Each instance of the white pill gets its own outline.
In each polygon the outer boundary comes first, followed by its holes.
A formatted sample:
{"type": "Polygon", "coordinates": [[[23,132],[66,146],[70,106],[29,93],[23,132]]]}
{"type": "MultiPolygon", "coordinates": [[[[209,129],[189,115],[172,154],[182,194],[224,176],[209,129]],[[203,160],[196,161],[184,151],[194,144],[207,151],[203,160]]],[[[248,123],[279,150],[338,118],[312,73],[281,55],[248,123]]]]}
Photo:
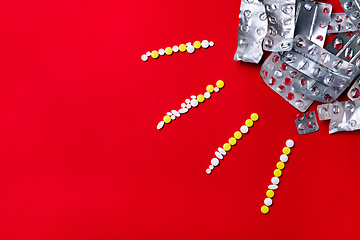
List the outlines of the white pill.
{"type": "Polygon", "coordinates": [[[171,119],[174,120],[175,120],[176,116],[175,115],[171,115],[171,119]]]}
{"type": "Polygon", "coordinates": [[[194,47],[190,45],[190,46],[187,47],[187,52],[191,54],[195,52],[195,48],[194,47]]]}
{"type": "Polygon", "coordinates": [[[180,115],[178,111],[174,110],[170,111],[173,112],[171,113],[177,117],[180,117],[180,115]]]}
{"type": "Polygon", "coordinates": [[[148,60],[148,56],[145,54],[144,53],[141,57],[141,60],[145,62],[146,61],[148,60]]]}
{"type": "Polygon", "coordinates": [[[181,106],[183,108],[187,107],[186,106],[186,103],[182,103],[181,106]]]}
{"type": "Polygon", "coordinates": [[[186,99],[185,102],[187,104],[189,104],[191,100],[190,99],[186,99]]]}
{"type": "Polygon", "coordinates": [[[221,161],[223,158],[222,154],[217,151],[215,153],[216,157],[220,159],[221,161]]]}
{"type": "Polygon", "coordinates": [[[241,126],[240,131],[245,134],[248,133],[249,129],[246,125],[242,125],[244,126],[241,126]]]}
{"type": "Polygon", "coordinates": [[[165,113],[169,116],[170,116],[174,115],[170,112],[165,113]]]}
{"type": "Polygon", "coordinates": [[[164,126],[164,121],[160,121],[157,126],[157,130],[161,130],[164,126]]]}
{"type": "Polygon", "coordinates": [[[278,186],[276,185],[270,185],[267,187],[271,190],[275,190],[278,189],[278,186]]]}
{"type": "Polygon", "coordinates": [[[219,92],[220,89],[217,87],[215,87],[214,90],[215,92],[219,92]]]}
{"type": "Polygon", "coordinates": [[[283,154],[280,156],[280,160],[283,162],[287,162],[288,160],[288,156],[284,154],[283,154]]]}
{"type": "Polygon", "coordinates": [[[192,99],[191,102],[191,106],[193,107],[197,107],[198,105],[198,101],[196,99],[192,99]]]}
{"type": "Polygon", "coordinates": [[[213,170],[214,168],[213,164],[212,166],[211,164],[209,167],[210,170],[213,170]]]}
{"type": "Polygon", "coordinates": [[[191,103],[187,104],[186,108],[189,109],[191,108],[191,104],[189,104],[191,103]]]}
{"type": "Polygon", "coordinates": [[[195,95],[191,95],[191,99],[196,99],[197,97],[195,95]]]}
{"type": "Polygon", "coordinates": [[[221,154],[225,156],[226,154],[226,152],[223,148],[219,147],[218,150],[221,154]]]}
{"type": "Polygon", "coordinates": [[[186,43],[186,45],[187,47],[193,45],[191,44],[193,43],[190,42],[186,43]]]}
{"type": "Polygon", "coordinates": [[[273,202],[271,198],[267,198],[264,200],[264,204],[267,206],[271,206],[273,202]]]}
{"type": "Polygon", "coordinates": [[[159,48],[159,52],[158,50],[159,55],[163,56],[165,54],[165,50],[161,48],[160,50],[159,48]]]}
{"type": "Polygon", "coordinates": [[[181,110],[180,108],[178,112],[181,114],[187,113],[188,111],[188,109],[186,108],[181,108],[181,110]]]}
{"type": "Polygon", "coordinates": [[[210,169],[206,169],[206,173],[209,174],[211,174],[211,170],[210,169]]]}
{"type": "Polygon", "coordinates": [[[175,53],[179,51],[179,47],[176,45],[175,44],[172,48],[173,52],[175,52],[175,53]]]}
{"type": "Polygon", "coordinates": [[[214,42],[212,41],[211,40],[209,44],[212,48],[214,46],[214,42]]]}
{"type": "Polygon", "coordinates": [[[149,57],[151,56],[151,52],[149,51],[145,54],[149,57]]]}
{"type": "Polygon", "coordinates": [[[290,139],[286,141],[286,145],[287,147],[292,148],[294,145],[294,141],[290,139]]]}
{"type": "Polygon", "coordinates": [[[208,48],[209,46],[209,42],[207,40],[203,40],[201,43],[201,46],[204,48],[208,48]]]}
{"type": "Polygon", "coordinates": [[[211,95],[209,92],[205,92],[204,95],[205,98],[208,99],[212,96],[211,95]]]}
{"type": "Polygon", "coordinates": [[[216,167],[217,166],[218,166],[220,162],[219,163],[219,159],[215,158],[214,157],[211,161],[211,164],[216,167]]]}
{"type": "Polygon", "coordinates": [[[271,180],[271,181],[274,185],[278,185],[280,181],[281,180],[277,177],[273,177],[271,180]]]}

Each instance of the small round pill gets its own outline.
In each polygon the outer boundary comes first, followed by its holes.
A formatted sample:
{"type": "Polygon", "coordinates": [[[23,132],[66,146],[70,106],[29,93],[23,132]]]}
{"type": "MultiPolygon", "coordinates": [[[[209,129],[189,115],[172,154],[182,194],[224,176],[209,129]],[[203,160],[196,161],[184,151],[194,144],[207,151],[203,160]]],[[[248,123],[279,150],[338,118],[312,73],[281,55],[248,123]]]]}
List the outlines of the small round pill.
{"type": "Polygon", "coordinates": [[[206,169],[206,173],[209,174],[211,174],[211,170],[210,169],[206,169]]]}
{"type": "Polygon", "coordinates": [[[141,57],[141,60],[145,62],[146,61],[148,60],[148,56],[145,54],[144,53],[141,57]]]}
{"type": "Polygon", "coordinates": [[[248,127],[252,127],[253,125],[253,121],[251,119],[247,119],[245,122],[245,125],[248,127]]]}
{"type": "Polygon", "coordinates": [[[278,186],[276,185],[270,185],[267,187],[271,190],[275,190],[278,189],[278,186]]]}
{"type": "Polygon", "coordinates": [[[213,164],[212,166],[211,164],[209,167],[210,170],[213,170],[214,168],[213,164]]]}
{"type": "Polygon", "coordinates": [[[283,162],[287,162],[288,160],[288,156],[284,154],[283,154],[280,156],[280,160],[283,162]]]}
{"type": "Polygon", "coordinates": [[[241,133],[245,134],[248,133],[249,130],[247,126],[243,125],[243,127],[242,125],[240,129],[241,133]]]}
{"type": "Polygon", "coordinates": [[[151,52],[149,51],[145,54],[149,57],[151,56],[151,52]]]}
{"type": "Polygon", "coordinates": [[[229,138],[229,144],[233,146],[234,145],[235,145],[237,141],[236,140],[234,137],[230,137],[232,138],[229,138]]]}
{"type": "Polygon", "coordinates": [[[196,49],[200,49],[201,47],[201,42],[199,41],[195,41],[193,44],[193,45],[196,49]]]}
{"type": "Polygon", "coordinates": [[[181,103],[181,107],[184,108],[186,107],[186,104],[185,103],[181,103]]]}
{"type": "Polygon", "coordinates": [[[274,197],[275,194],[273,190],[267,190],[266,195],[270,198],[274,197]]]}
{"type": "Polygon", "coordinates": [[[276,177],[280,177],[282,175],[282,171],[280,169],[276,169],[275,171],[274,169],[274,174],[276,177]]]}
{"type": "Polygon", "coordinates": [[[166,47],[165,49],[165,53],[168,55],[172,55],[173,51],[171,47],[166,47]]]}
{"type": "Polygon", "coordinates": [[[251,116],[251,120],[256,121],[260,118],[259,117],[257,113],[252,113],[251,116]]]}
{"type": "Polygon", "coordinates": [[[278,162],[276,166],[277,166],[277,168],[281,170],[284,169],[285,165],[284,163],[280,161],[281,162],[278,162]]]}
{"type": "Polygon", "coordinates": [[[267,198],[264,200],[264,204],[267,206],[271,206],[273,202],[271,198],[267,198]]]}
{"type": "Polygon", "coordinates": [[[286,141],[286,145],[287,147],[292,148],[294,145],[294,141],[290,139],[286,141]]]}
{"type": "Polygon", "coordinates": [[[231,145],[229,143],[225,143],[223,146],[223,149],[226,151],[230,151],[231,149],[231,145]]]}
{"type": "Polygon", "coordinates": [[[185,102],[187,104],[188,104],[192,101],[190,99],[186,99],[185,102]]]}
{"type": "Polygon", "coordinates": [[[215,158],[214,158],[212,159],[211,160],[211,164],[216,167],[217,166],[218,166],[220,162],[219,159],[215,158]]]}
{"type": "Polygon", "coordinates": [[[185,44],[181,44],[179,45],[179,49],[181,52],[185,52],[187,47],[186,46],[185,44]]]}
{"type": "Polygon", "coordinates": [[[170,123],[171,121],[171,117],[167,115],[163,117],[163,121],[166,123],[170,123]]]}
{"type": "Polygon", "coordinates": [[[200,94],[197,96],[197,101],[201,103],[205,101],[205,99],[204,95],[200,94]]]}
{"type": "Polygon", "coordinates": [[[215,151],[215,154],[218,159],[222,160],[223,158],[222,154],[217,151],[215,151]]]}
{"type": "Polygon", "coordinates": [[[280,181],[281,180],[277,177],[272,177],[271,181],[274,185],[278,185],[280,181]]]}
{"type": "Polygon", "coordinates": [[[205,98],[208,99],[212,96],[211,95],[209,92],[205,92],[204,95],[205,98]]]}
{"type": "Polygon", "coordinates": [[[223,88],[224,86],[224,82],[222,80],[218,80],[216,83],[216,86],[219,88],[223,88]]]}
{"type": "Polygon", "coordinates": [[[171,118],[171,120],[175,120],[176,116],[174,115],[172,115],[171,118]]]}
{"type": "Polygon", "coordinates": [[[215,92],[219,92],[220,89],[217,87],[215,87],[214,90],[215,92]]]}
{"type": "Polygon", "coordinates": [[[191,106],[193,107],[197,107],[198,105],[198,101],[196,99],[192,99],[191,102],[191,106]]]}
{"type": "Polygon", "coordinates": [[[237,139],[241,139],[242,137],[242,133],[240,131],[236,131],[234,134],[234,137],[237,139]]]}
{"type": "Polygon", "coordinates": [[[157,130],[161,130],[164,126],[164,121],[160,121],[157,126],[157,130]]]}
{"type": "Polygon", "coordinates": [[[161,48],[162,49],[158,49],[160,50],[158,51],[161,56],[163,56],[165,54],[165,50],[161,48]]]}
{"type": "Polygon", "coordinates": [[[195,48],[191,45],[188,45],[190,46],[187,46],[187,52],[191,54],[195,52],[195,48]]]}
{"type": "Polygon", "coordinates": [[[155,59],[159,57],[159,55],[158,51],[154,50],[151,52],[151,57],[155,59]]]}
{"type": "Polygon", "coordinates": [[[191,104],[189,102],[186,106],[187,109],[191,109],[191,104]]]}
{"type": "Polygon", "coordinates": [[[214,46],[214,42],[212,41],[211,40],[209,44],[212,48],[214,46]]]}
{"type": "Polygon", "coordinates": [[[201,46],[204,48],[208,48],[209,46],[209,42],[207,40],[203,40],[201,43],[201,46]]]}
{"type": "Polygon", "coordinates": [[[176,45],[175,44],[172,48],[173,52],[175,52],[175,53],[179,51],[179,47],[176,45]]]}
{"type": "Polygon", "coordinates": [[[225,156],[226,154],[226,152],[223,148],[219,147],[218,149],[218,153],[219,152],[223,155],[225,156]]]}
{"type": "Polygon", "coordinates": [[[289,147],[284,147],[283,149],[283,153],[287,155],[288,155],[292,152],[291,151],[289,147]]]}
{"type": "Polygon", "coordinates": [[[211,93],[215,90],[214,89],[213,85],[208,85],[206,88],[206,90],[207,92],[211,93]]]}
{"type": "Polygon", "coordinates": [[[267,214],[269,211],[269,207],[267,206],[263,206],[261,207],[261,211],[263,214],[267,214]]]}

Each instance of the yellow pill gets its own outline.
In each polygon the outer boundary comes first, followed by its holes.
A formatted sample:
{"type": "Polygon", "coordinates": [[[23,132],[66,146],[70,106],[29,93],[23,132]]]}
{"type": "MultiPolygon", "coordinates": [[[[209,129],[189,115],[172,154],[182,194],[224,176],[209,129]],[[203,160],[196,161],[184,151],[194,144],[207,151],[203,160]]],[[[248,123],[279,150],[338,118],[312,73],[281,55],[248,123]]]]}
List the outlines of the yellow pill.
{"type": "Polygon", "coordinates": [[[170,123],[171,121],[171,117],[167,115],[163,117],[163,121],[166,123],[170,123]]]}
{"type": "Polygon", "coordinates": [[[269,211],[269,207],[268,207],[264,205],[264,206],[261,207],[261,211],[263,214],[267,214],[269,211]]]}
{"type": "Polygon", "coordinates": [[[223,146],[223,149],[226,151],[230,151],[231,149],[231,145],[229,143],[225,143],[223,146]]]}
{"type": "Polygon", "coordinates": [[[268,190],[266,193],[267,197],[271,198],[274,197],[275,194],[273,190],[268,190]]]}
{"type": "Polygon", "coordinates": [[[194,48],[196,49],[200,49],[201,47],[201,42],[199,41],[195,41],[193,44],[194,48]]]}
{"type": "Polygon", "coordinates": [[[283,150],[282,150],[284,154],[288,155],[292,152],[291,151],[289,147],[284,147],[283,150]]]}
{"type": "Polygon", "coordinates": [[[205,98],[204,95],[200,94],[197,96],[198,103],[199,102],[201,103],[204,102],[205,98]]]}
{"type": "Polygon", "coordinates": [[[236,140],[234,137],[230,137],[232,138],[229,138],[229,144],[231,145],[235,145],[237,141],[236,140]]]}
{"type": "Polygon", "coordinates": [[[237,139],[241,139],[242,137],[242,133],[240,131],[236,131],[234,134],[234,137],[237,139]]]}
{"type": "Polygon", "coordinates": [[[214,89],[213,85],[208,85],[206,88],[206,90],[207,92],[211,93],[215,90],[214,89]]]}
{"type": "Polygon", "coordinates": [[[155,59],[159,57],[159,55],[158,51],[154,50],[151,52],[151,57],[155,59]]]}
{"type": "Polygon", "coordinates": [[[219,88],[223,88],[224,86],[224,82],[222,80],[218,80],[216,83],[216,86],[219,88]]]}
{"type": "Polygon", "coordinates": [[[256,121],[260,118],[259,117],[257,113],[252,113],[251,116],[251,120],[256,121]]]}
{"type": "Polygon", "coordinates": [[[276,169],[274,172],[274,174],[276,177],[280,177],[282,175],[282,171],[280,169],[276,169]]]}
{"type": "Polygon", "coordinates": [[[284,169],[285,165],[283,162],[279,161],[276,166],[277,166],[277,168],[281,170],[284,169]]]}
{"type": "Polygon", "coordinates": [[[173,52],[173,51],[171,47],[167,47],[165,48],[165,52],[167,55],[171,55],[173,52]]]}
{"type": "Polygon", "coordinates": [[[248,127],[252,127],[253,125],[253,121],[251,119],[247,119],[245,122],[245,125],[248,127]]]}
{"type": "Polygon", "coordinates": [[[179,46],[179,50],[182,52],[185,52],[187,48],[185,44],[180,44],[179,46]]]}

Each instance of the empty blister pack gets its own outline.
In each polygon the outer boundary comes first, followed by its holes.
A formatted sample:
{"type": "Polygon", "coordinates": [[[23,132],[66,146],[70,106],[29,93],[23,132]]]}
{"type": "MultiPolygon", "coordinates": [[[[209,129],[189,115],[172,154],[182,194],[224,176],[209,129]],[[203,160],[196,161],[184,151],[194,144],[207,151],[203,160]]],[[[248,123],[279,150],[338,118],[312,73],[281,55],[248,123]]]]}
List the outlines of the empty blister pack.
{"type": "Polygon", "coordinates": [[[357,27],[351,22],[346,14],[347,13],[332,13],[331,16],[331,20],[328,27],[327,32],[328,34],[335,33],[347,32],[352,31],[356,31],[357,29],[357,27]]]}
{"type": "Polygon", "coordinates": [[[354,25],[358,28],[360,27],[360,13],[359,4],[360,2],[357,0],[340,0],[340,2],[346,14],[354,25]]]}
{"type": "Polygon", "coordinates": [[[289,51],[292,47],[294,34],[295,22],[295,4],[296,0],[264,0],[263,3],[265,6],[266,12],[268,19],[268,30],[263,43],[264,50],[273,51],[289,51]]]}
{"type": "Polygon", "coordinates": [[[297,6],[296,17],[295,35],[301,35],[305,37],[318,45],[322,47],[324,46],[324,42],[327,32],[328,25],[331,18],[332,6],[329,4],[312,1],[299,1],[297,6]]]}
{"type": "Polygon", "coordinates": [[[240,60],[247,62],[257,63],[261,60],[263,53],[262,46],[262,42],[264,38],[267,31],[267,18],[264,5],[257,0],[242,0],[241,2],[239,18],[238,37],[238,46],[234,58],[235,61],[240,60]]]}
{"type": "Polygon", "coordinates": [[[352,100],[354,101],[355,100],[359,100],[360,98],[360,78],[359,78],[355,80],[354,84],[353,84],[348,92],[347,96],[352,100]]]}
{"type": "Polygon", "coordinates": [[[318,131],[319,129],[319,128],[316,117],[315,111],[310,111],[312,112],[301,113],[297,114],[296,117],[295,121],[298,132],[298,133],[302,135],[318,131]]]}
{"type": "Polygon", "coordinates": [[[313,101],[302,94],[296,91],[292,86],[293,82],[298,78],[299,73],[294,69],[281,61],[280,57],[278,53],[272,53],[264,62],[261,68],[261,77],[265,83],[297,109],[302,112],[304,112],[309,108],[313,101]]]}

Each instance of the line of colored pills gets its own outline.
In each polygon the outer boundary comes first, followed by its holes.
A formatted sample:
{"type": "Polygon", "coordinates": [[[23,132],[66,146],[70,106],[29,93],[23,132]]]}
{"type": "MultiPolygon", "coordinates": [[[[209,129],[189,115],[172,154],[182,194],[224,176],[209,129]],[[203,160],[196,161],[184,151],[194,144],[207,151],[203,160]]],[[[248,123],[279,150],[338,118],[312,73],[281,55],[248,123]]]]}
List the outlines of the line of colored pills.
{"type": "Polygon", "coordinates": [[[211,174],[212,170],[220,164],[219,160],[223,160],[224,156],[228,153],[225,153],[231,150],[231,146],[233,146],[237,144],[237,140],[240,140],[244,134],[248,133],[250,127],[252,127],[255,121],[256,121],[260,118],[259,117],[257,113],[252,113],[250,117],[250,119],[245,120],[245,125],[241,126],[240,131],[236,131],[234,134],[234,137],[229,138],[228,142],[224,144],[222,148],[220,147],[219,146],[218,151],[215,151],[215,155],[216,157],[211,159],[211,164],[207,170],[206,168],[206,174],[211,174]]]}
{"type": "Polygon", "coordinates": [[[277,168],[274,171],[274,177],[272,177],[271,182],[272,184],[268,186],[268,189],[266,193],[267,198],[265,198],[264,203],[264,204],[266,204],[261,207],[261,211],[263,214],[267,214],[269,212],[269,208],[272,204],[273,203],[272,198],[273,198],[275,194],[274,190],[278,189],[278,184],[280,183],[280,179],[279,179],[282,175],[282,171],[285,167],[285,164],[288,160],[288,156],[291,152],[291,149],[294,145],[294,141],[290,139],[286,141],[286,145],[287,146],[282,149],[283,154],[280,156],[280,160],[276,165],[277,168]]]}
{"type": "Polygon", "coordinates": [[[159,56],[167,55],[169,56],[173,54],[173,52],[177,53],[178,52],[184,52],[186,51],[191,54],[195,52],[195,49],[199,49],[202,47],[206,49],[210,46],[214,46],[214,42],[213,41],[203,40],[202,42],[198,41],[195,41],[192,45],[191,41],[186,44],[180,44],[179,46],[175,45],[172,47],[167,47],[164,49],[162,48],[157,51],[158,50],[154,50],[151,52],[149,51],[141,56],[141,60],[145,62],[146,61],[151,57],[156,60],[159,56]]]}
{"type": "Polygon", "coordinates": [[[204,103],[205,99],[209,99],[211,97],[211,93],[220,91],[220,89],[224,87],[224,81],[220,80],[219,79],[216,83],[216,88],[212,85],[208,85],[206,88],[206,92],[204,94],[200,94],[197,96],[193,95],[189,98],[191,98],[191,100],[186,98],[185,103],[181,103],[181,107],[178,111],[174,110],[170,111],[172,112],[167,112],[167,113],[163,118],[163,120],[158,123],[157,128],[159,130],[160,130],[164,127],[165,123],[168,124],[173,120],[180,117],[180,114],[184,114],[188,112],[188,110],[192,108],[193,107],[197,107],[199,103],[204,103]]]}

